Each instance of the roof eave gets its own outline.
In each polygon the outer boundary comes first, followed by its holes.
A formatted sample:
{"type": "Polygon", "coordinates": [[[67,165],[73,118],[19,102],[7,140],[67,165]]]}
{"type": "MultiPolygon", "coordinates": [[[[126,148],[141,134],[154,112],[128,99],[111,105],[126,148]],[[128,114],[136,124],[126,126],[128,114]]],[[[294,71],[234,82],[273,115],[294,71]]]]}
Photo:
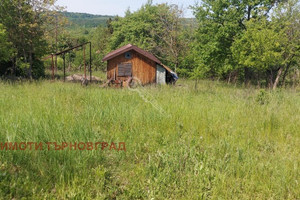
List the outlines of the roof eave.
{"type": "Polygon", "coordinates": [[[159,64],[162,64],[160,60],[158,59],[152,54],[134,45],[129,44],[127,45],[122,47],[116,50],[111,52],[105,56],[102,60],[104,62],[109,60],[124,53],[128,51],[133,50],[142,55],[155,62],[159,64]],[[118,50],[122,48],[124,48],[123,50],[120,51],[118,50]],[[123,47],[127,47],[125,48],[123,47]]]}

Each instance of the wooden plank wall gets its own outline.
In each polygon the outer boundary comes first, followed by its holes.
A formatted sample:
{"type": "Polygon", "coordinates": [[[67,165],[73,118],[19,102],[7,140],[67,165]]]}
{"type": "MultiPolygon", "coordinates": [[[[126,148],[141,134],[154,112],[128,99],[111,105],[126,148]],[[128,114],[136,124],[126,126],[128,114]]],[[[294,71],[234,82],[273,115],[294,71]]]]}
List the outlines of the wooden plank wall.
{"type": "Polygon", "coordinates": [[[118,77],[118,67],[117,69],[118,64],[123,63],[132,63],[132,76],[138,78],[142,83],[143,84],[155,83],[156,81],[156,63],[153,61],[134,51],[131,51],[132,57],[131,59],[126,59],[124,54],[122,54],[112,59],[107,61],[107,79],[113,78],[115,74],[115,76],[117,80],[125,80],[128,78],[124,77],[118,77]]]}

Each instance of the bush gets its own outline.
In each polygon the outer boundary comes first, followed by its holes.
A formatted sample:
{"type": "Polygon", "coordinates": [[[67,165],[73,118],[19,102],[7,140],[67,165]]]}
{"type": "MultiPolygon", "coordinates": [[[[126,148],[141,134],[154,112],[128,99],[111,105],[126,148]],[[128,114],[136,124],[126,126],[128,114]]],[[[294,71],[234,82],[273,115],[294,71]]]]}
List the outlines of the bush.
{"type": "Polygon", "coordinates": [[[256,98],[256,101],[260,104],[262,105],[270,103],[269,102],[269,94],[265,89],[261,89],[258,94],[256,98]]]}
{"type": "Polygon", "coordinates": [[[42,61],[38,60],[34,60],[33,64],[32,75],[34,79],[39,79],[37,78],[44,77],[45,75],[45,70],[44,63],[42,61]]]}
{"type": "MultiPolygon", "coordinates": [[[[33,60],[32,73],[32,78],[37,79],[45,76],[45,70],[44,63],[42,61],[35,59],[37,60],[33,60]]],[[[17,62],[17,70],[16,74],[17,76],[26,77],[28,76],[28,70],[30,66],[29,63],[25,63],[20,58],[17,62]]]]}
{"type": "Polygon", "coordinates": [[[3,76],[9,74],[10,68],[12,67],[13,63],[10,61],[0,61],[0,76],[3,76]]]}

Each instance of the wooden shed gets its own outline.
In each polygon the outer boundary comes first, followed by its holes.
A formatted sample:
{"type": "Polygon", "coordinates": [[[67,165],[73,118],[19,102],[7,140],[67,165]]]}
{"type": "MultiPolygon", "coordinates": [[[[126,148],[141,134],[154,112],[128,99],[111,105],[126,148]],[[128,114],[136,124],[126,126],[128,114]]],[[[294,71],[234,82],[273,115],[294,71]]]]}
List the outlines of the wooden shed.
{"type": "Polygon", "coordinates": [[[139,80],[143,85],[155,83],[162,84],[174,82],[178,79],[176,74],[167,67],[162,64],[160,60],[150,53],[133,45],[129,44],[111,52],[104,57],[102,61],[107,61],[107,79],[115,80],[120,81],[126,81],[131,77],[139,80]]]}

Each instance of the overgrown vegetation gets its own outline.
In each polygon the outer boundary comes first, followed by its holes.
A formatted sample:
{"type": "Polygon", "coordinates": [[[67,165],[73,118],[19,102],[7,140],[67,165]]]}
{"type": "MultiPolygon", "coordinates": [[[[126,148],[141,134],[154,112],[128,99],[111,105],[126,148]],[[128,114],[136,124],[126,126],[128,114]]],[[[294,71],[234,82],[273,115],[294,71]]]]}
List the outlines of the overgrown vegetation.
{"type": "Polygon", "coordinates": [[[28,1],[24,0],[20,1],[14,0],[3,0],[0,4],[0,24],[4,25],[0,28],[6,30],[6,35],[0,36],[2,41],[10,44],[8,52],[11,52],[4,57],[0,56],[1,70],[6,74],[11,74],[21,76],[25,76],[31,79],[34,78],[38,78],[42,76],[44,71],[44,67],[42,62],[40,62],[42,57],[47,51],[48,46],[46,34],[47,34],[47,27],[53,16],[52,14],[59,8],[54,5],[54,1],[44,1],[34,0],[28,1]]]}
{"type": "MultiPolygon", "coordinates": [[[[182,10],[175,4],[155,4],[151,1],[147,1],[141,8],[134,12],[127,10],[124,17],[118,17],[62,12],[60,8],[55,5],[55,0],[44,3],[38,0],[25,1],[12,1],[4,0],[1,4],[0,36],[3,48],[10,51],[1,51],[1,72],[6,74],[13,73],[32,77],[33,68],[40,68],[32,61],[40,60],[42,56],[68,48],[87,41],[92,41],[93,47],[92,53],[94,70],[105,70],[105,65],[101,60],[107,53],[129,43],[136,45],[152,53],[178,73],[180,77],[199,79],[203,78],[218,79],[232,83],[243,82],[248,85],[253,84],[262,87],[276,88],[282,86],[298,83],[299,79],[300,22],[299,0],[277,1],[240,1],[222,0],[212,1],[204,0],[193,6],[195,18],[194,20],[184,18],[182,10]],[[63,15],[70,19],[68,24],[63,15]],[[46,27],[44,22],[48,22],[46,27]]],[[[68,69],[77,69],[84,64],[81,50],[67,54],[68,64],[68,69]]],[[[41,76],[37,74],[33,77],[41,76]]]]}
{"type": "Polygon", "coordinates": [[[212,199],[295,199],[299,197],[300,166],[299,113],[300,103],[299,88],[293,90],[263,91],[230,86],[208,81],[199,81],[196,86],[192,81],[178,83],[182,86],[172,87],[167,86],[143,88],[143,96],[150,96],[165,112],[160,112],[148,102],[144,101],[135,90],[100,89],[92,86],[86,88],[76,84],[42,82],[15,84],[0,83],[0,142],[23,142],[126,142],[126,152],[105,150],[89,151],[62,150],[58,151],[50,150],[0,151],[0,199],[19,199],[23,198],[36,199],[69,199],[212,199]]]}
{"type": "Polygon", "coordinates": [[[195,52],[199,54],[198,59],[195,65],[197,65],[195,73],[202,77],[207,77],[227,79],[229,82],[239,80],[247,83],[250,81],[260,86],[262,85],[276,88],[280,80],[285,83],[286,76],[283,76],[282,70],[287,74],[292,73],[290,66],[299,67],[299,39],[300,35],[299,30],[299,8],[298,1],[267,1],[263,0],[259,1],[208,1],[204,0],[200,5],[195,7],[195,13],[199,23],[199,27],[196,34],[195,52]]]}
{"type": "MultiPolygon", "coordinates": [[[[196,19],[184,19],[180,8],[176,5],[147,3],[134,13],[127,9],[125,17],[108,18],[105,24],[101,16],[64,13],[53,1],[27,0],[1,0],[0,5],[0,75],[6,78],[12,75],[36,79],[44,76],[45,68],[50,67],[50,61],[42,59],[48,55],[88,41],[92,41],[93,70],[97,70],[96,76],[104,77],[105,65],[101,60],[106,53],[128,43],[137,45],[151,52],[187,80],[179,79],[177,86],[151,86],[128,89],[99,88],[95,84],[84,87],[74,83],[50,82],[44,80],[21,81],[0,80],[0,199],[298,199],[300,195],[300,141],[299,134],[300,120],[299,69],[300,27],[299,2],[295,0],[283,1],[258,1],[204,0],[193,8],[196,19]],[[66,149],[62,150],[4,150],[4,142],[55,142],[59,143],[92,142],[126,142],[126,151],[105,150],[79,151],[66,149]],[[78,16],[90,19],[84,28],[82,19],[74,20],[78,16]],[[68,23],[63,14],[68,16],[73,25],[68,23]]],[[[82,47],[65,55],[69,74],[82,71],[83,63],[82,47]]],[[[62,69],[62,58],[57,57],[58,70],[62,69]]]]}

